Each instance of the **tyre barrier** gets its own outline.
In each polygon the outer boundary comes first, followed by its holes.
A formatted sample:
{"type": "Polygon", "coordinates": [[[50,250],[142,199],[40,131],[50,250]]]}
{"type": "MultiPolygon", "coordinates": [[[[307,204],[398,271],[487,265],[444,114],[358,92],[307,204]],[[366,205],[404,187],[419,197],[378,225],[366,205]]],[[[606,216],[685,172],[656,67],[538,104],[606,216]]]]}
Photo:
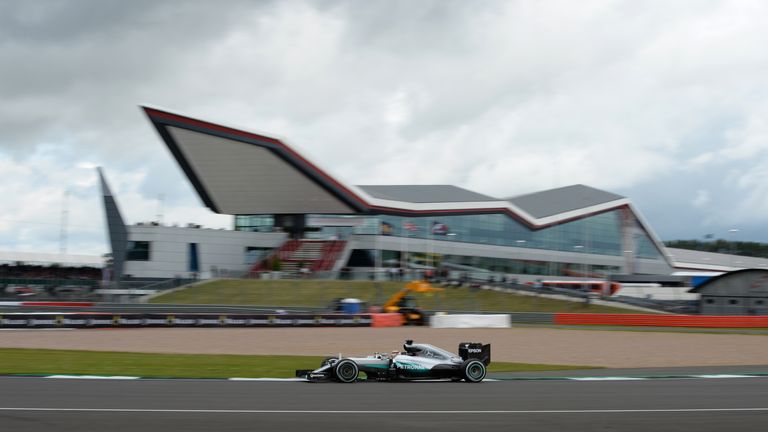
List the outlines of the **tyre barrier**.
{"type": "Polygon", "coordinates": [[[161,327],[165,328],[182,327],[371,327],[374,319],[371,314],[180,314],[158,313],[117,314],[113,313],[67,313],[51,312],[49,313],[8,313],[0,314],[0,329],[61,328],[138,328],[161,327]]]}
{"type": "Polygon", "coordinates": [[[723,328],[768,328],[768,316],[714,316],[692,315],[664,315],[642,314],[598,314],[576,313],[555,313],[554,318],[554,324],[561,325],[600,325],[633,326],[678,327],[723,328]]]}
{"type": "Polygon", "coordinates": [[[403,319],[401,313],[378,313],[376,314],[371,314],[372,323],[371,326],[374,327],[395,327],[402,326],[403,319]]]}

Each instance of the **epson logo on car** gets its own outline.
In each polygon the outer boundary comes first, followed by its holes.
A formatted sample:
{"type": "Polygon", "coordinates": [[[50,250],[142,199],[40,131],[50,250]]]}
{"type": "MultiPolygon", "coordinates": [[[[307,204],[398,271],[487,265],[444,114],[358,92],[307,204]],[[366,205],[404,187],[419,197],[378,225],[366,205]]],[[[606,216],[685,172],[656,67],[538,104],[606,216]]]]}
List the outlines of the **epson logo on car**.
{"type": "Polygon", "coordinates": [[[483,351],[480,349],[475,348],[471,348],[467,350],[469,351],[467,352],[472,353],[480,353],[483,351]]]}

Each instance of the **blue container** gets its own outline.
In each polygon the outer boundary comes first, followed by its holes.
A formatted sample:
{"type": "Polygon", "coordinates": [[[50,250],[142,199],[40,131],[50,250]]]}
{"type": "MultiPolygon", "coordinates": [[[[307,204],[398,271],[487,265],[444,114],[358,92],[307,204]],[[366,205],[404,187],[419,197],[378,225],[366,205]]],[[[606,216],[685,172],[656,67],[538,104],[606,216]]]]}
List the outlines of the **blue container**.
{"type": "Polygon", "coordinates": [[[341,310],[343,313],[354,314],[360,313],[362,309],[362,300],[349,298],[341,300],[341,310]]]}

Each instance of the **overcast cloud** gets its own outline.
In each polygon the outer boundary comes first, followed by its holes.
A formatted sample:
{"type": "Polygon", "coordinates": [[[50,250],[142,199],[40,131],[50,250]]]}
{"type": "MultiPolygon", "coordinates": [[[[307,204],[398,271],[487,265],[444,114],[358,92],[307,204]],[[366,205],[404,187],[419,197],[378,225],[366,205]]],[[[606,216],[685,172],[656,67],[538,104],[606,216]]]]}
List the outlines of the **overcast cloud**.
{"type": "Polygon", "coordinates": [[[730,228],[738,228],[735,239],[768,241],[764,222],[768,217],[768,43],[768,3],[761,1],[412,1],[198,1],[0,1],[0,191],[0,250],[58,252],[64,191],[68,191],[67,253],[102,253],[108,251],[95,167],[102,165],[128,222],[149,221],[161,213],[165,222],[231,228],[231,218],[207,211],[137,105],[148,103],[214,121],[241,126],[282,137],[349,184],[453,184],[493,196],[506,197],[579,182],[631,197],[662,239],[725,237],[730,228]]]}

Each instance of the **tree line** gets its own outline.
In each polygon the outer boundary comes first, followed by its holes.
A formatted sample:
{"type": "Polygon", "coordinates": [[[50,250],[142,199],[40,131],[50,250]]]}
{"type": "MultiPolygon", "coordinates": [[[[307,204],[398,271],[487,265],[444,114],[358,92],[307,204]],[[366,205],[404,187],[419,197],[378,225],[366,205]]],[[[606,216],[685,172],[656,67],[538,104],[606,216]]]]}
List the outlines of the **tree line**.
{"type": "Polygon", "coordinates": [[[665,241],[664,243],[667,247],[708,252],[729,254],[753,257],[768,258],[768,244],[753,242],[730,241],[721,239],[707,241],[697,240],[679,240],[665,241]]]}

